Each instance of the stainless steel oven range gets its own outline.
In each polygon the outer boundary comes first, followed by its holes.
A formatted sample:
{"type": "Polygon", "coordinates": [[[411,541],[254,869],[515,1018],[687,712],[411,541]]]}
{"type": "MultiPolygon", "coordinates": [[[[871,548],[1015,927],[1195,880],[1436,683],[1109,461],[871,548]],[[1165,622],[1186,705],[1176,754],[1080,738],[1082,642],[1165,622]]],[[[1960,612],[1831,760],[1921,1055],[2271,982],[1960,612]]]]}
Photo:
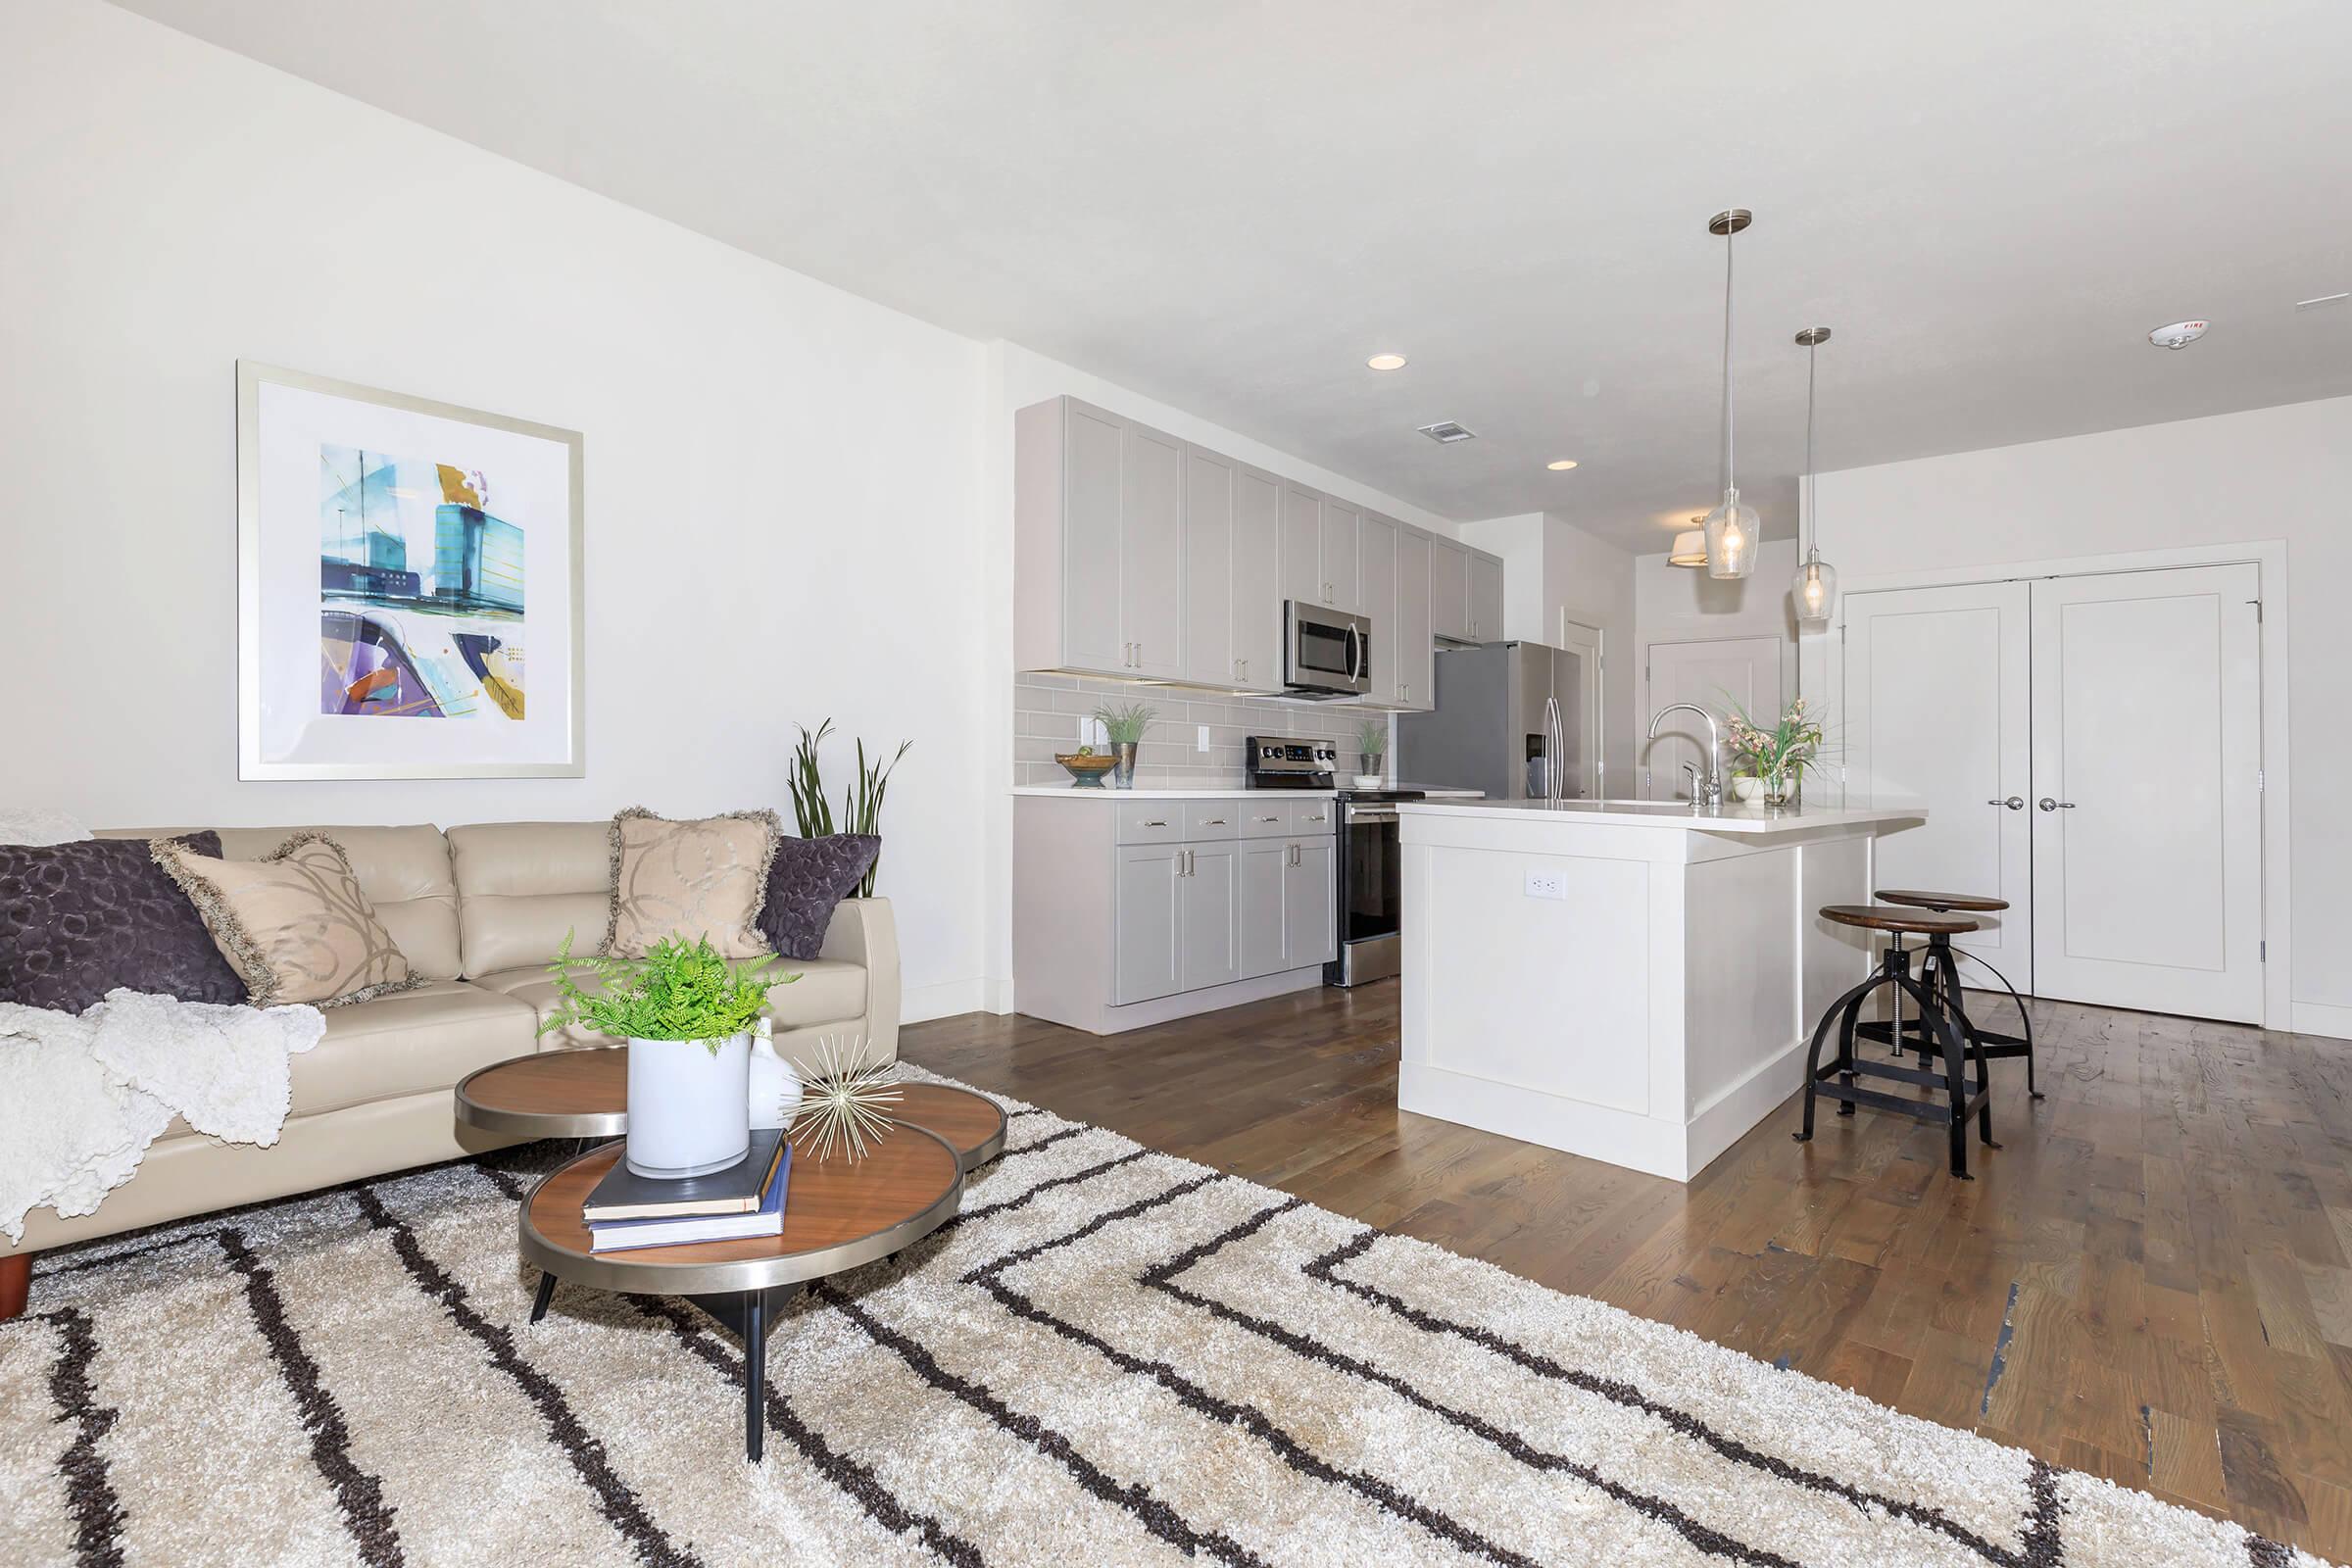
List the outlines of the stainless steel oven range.
{"type": "Polygon", "coordinates": [[[1251,788],[1335,790],[1334,831],[1339,929],[1338,957],[1324,966],[1325,984],[1347,987],[1396,975],[1400,966],[1399,919],[1400,911],[1397,803],[1423,799],[1423,791],[1337,788],[1337,744],[1331,741],[1253,735],[1246,741],[1248,779],[1251,788]]]}

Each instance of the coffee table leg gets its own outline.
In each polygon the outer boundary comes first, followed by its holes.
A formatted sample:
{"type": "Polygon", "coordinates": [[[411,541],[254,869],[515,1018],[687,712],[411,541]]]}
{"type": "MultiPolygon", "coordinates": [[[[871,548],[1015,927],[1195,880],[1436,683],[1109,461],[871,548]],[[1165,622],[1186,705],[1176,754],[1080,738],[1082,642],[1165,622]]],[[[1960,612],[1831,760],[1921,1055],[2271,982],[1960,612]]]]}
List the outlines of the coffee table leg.
{"type": "Polygon", "coordinates": [[[558,1280],[552,1272],[543,1271],[538,1284],[534,1302],[528,1322],[535,1325],[542,1320],[549,1308],[558,1280]]]}
{"type": "Polygon", "coordinates": [[[744,1294],[742,1307],[744,1327],[746,1447],[748,1461],[757,1464],[762,1459],[764,1433],[764,1396],[767,1302],[765,1291],[755,1291],[744,1294]]]}

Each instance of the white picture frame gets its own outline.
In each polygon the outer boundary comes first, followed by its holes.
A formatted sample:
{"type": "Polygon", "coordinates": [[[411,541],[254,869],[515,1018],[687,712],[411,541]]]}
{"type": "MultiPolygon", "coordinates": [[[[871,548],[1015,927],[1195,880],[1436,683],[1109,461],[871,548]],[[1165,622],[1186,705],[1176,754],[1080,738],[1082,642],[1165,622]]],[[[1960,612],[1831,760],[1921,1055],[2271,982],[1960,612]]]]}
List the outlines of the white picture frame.
{"type": "Polygon", "coordinates": [[[249,362],[237,364],[239,778],[247,780],[584,777],[583,438],[579,432],[249,362]]]}

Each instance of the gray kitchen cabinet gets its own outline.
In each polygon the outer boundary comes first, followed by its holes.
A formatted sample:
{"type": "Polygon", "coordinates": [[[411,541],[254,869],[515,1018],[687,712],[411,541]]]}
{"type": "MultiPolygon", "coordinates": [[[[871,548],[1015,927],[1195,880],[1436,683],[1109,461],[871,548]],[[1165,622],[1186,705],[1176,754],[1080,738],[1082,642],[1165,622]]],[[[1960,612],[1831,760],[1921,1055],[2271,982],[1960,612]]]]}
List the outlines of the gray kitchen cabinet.
{"type": "Polygon", "coordinates": [[[1359,537],[1362,515],[1360,509],[1327,496],[1322,507],[1321,551],[1321,603],[1350,612],[1364,612],[1366,603],[1361,599],[1358,582],[1359,537]]]}
{"type": "Polygon", "coordinates": [[[1014,1004],[1025,1014],[1106,1035],[1321,985],[1322,966],[1338,951],[1332,801],[1247,790],[1183,798],[1069,789],[1025,789],[1014,792],[1012,942],[1014,1004]]]}
{"type": "Polygon", "coordinates": [[[1467,559],[1468,636],[1470,640],[1483,643],[1501,639],[1503,635],[1503,566],[1498,559],[1472,552],[1467,559]]]}
{"type": "Polygon", "coordinates": [[[1165,997],[1181,989],[1179,977],[1180,919],[1179,906],[1183,847],[1171,844],[1128,846],[1117,851],[1114,902],[1115,951],[1113,1000],[1121,1005],[1165,997]]]}
{"type": "Polygon", "coordinates": [[[1237,899],[1236,931],[1239,979],[1250,979],[1286,969],[1284,895],[1292,845],[1285,839],[1252,840],[1242,843],[1237,861],[1237,899]]]}
{"type": "Polygon", "coordinates": [[[1244,465],[1234,466],[1231,570],[1232,668],[1229,678],[1236,689],[1274,692],[1283,690],[1282,630],[1282,595],[1280,579],[1280,512],[1283,486],[1271,475],[1244,465]]]}
{"type": "Polygon", "coordinates": [[[1469,553],[1466,547],[1452,541],[1431,538],[1430,617],[1433,637],[1460,641],[1470,640],[1470,624],[1468,590],[1469,553]]]}
{"type": "Polygon", "coordinates": [[[1280,523],[1280,582],[1282,599],[1316,604],[1324,603],[1322,566],[1324,497],[1304,487],[1287,482],[1282,486],[1280,523]]]}
{"type": "Polygon", "coordinates": [[[1184,625],[1182,678],[1210,685],[1236,679],[1235,511],[1236,467],[1232,462],[1196,445],[1187,449],[1184,493],[1184,625]]]}
{"type": "Polygon", "coordinates": [[[1285,962],[1293,966],[1332,962],[1337,956],[1336,892],[1333,839],[1293,841],[1290,863],[1284,873],[1285,962]]]}
{"type": "Polygon", "coordinates": [[[1196,991],[1232,982],[1240,976],[1236,947],[1236,905],[1239,848],[1238,841],[1187,844],[1178,876],[1177,900],[1178,923],[1178,991],[1196,991]]]}
{"type": "Polygon", "coordinates": [[[1398,537],[1402,529],[1395,521],[1367,512],[1361,514],[1357,530],[1354,610],[1372,619],[1369,653],[1370,702],[1385,707],[1401,700],[1398,670],[1400,626],[1396,612],[1398,537]]]}
{"type": "Polygon", "coordinates": [[[1181,674],[1184,631],[1184,524],[1185,444],[1130,421],[1122,441],[1121,627],[1133,651],[1131,668],[1143,674],[1171,679],[1181,674]]]}
{"type": "Polygon", "coordinates": [[[1015,415],[1015,652],[1017,668],[1176,678],[1183,666],[1185,634],[1184,443],[1149,427],[1067,397],[1029,406],[1015,415]]]}
{"type": "Polygon", "coordinates": [[[1396,697],[1399,707],[1416,710],[1434,710],[1434,659],[1430,585],[1433,543],[1428,536],[1400,529],[1396,552],[1394,630],[1387,640],[1395,650],[1396,697]]]}

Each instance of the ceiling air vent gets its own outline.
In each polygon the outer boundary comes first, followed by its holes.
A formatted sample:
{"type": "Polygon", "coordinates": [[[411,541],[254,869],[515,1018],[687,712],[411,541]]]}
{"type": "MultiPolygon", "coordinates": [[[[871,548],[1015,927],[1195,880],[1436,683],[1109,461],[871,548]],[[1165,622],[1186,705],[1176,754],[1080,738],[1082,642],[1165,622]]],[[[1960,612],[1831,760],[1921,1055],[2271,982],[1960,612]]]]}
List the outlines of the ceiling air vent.
{"type": "Polygon", "coordinates": [[[1418,427],[1421,433],[1442,444],[1451,444],[1476,438],[1475,433],[1458,422],[1448,420],[1418,427]]]}

